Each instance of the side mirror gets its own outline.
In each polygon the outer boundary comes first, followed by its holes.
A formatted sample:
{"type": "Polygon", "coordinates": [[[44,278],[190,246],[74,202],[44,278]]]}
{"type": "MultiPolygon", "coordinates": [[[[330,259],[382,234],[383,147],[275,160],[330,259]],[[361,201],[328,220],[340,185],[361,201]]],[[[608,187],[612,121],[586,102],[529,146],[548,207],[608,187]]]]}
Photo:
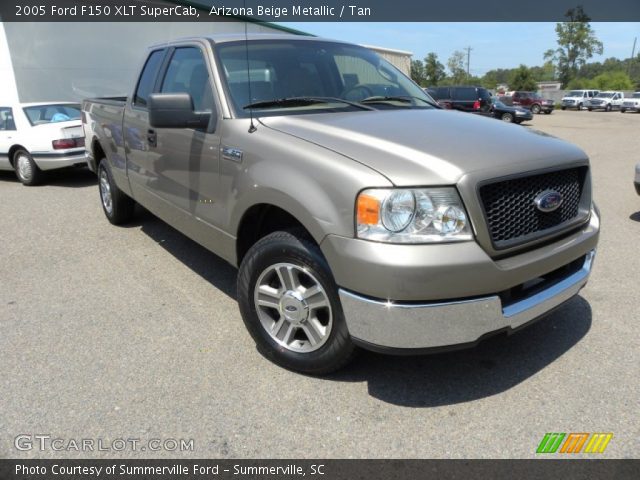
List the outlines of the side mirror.
{"type": "Polygon", "coordinates": [[[154,93],[149,96],[148,104],[149,118],[150,126],[154,128],[180,128],[207,129],[209,125],[211,117],[211,112],[195,112],[191,95],[188,93],[154,93]]]}

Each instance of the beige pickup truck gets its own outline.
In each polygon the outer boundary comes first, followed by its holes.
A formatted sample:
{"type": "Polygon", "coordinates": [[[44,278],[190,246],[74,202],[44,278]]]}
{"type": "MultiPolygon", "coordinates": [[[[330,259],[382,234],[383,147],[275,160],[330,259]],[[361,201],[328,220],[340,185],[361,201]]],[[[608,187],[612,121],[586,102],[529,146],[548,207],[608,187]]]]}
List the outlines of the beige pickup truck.
{"type": "Polygon", "coordinates": [[[135,201],[239,269],[237,298],[245,325],[264,355],[286,368],[313,374],[327,373],[346,365],[358,347],[390,353],[416,353],[473,345],[490,334],[518,330],[576,295],[588,280],[598,240],[599,216],[592,200],[589,160],[580,148],[539,132],[468,114],[442,110],[409,78],[370,50],[351,44],[308,37],[251,35],[189,38],[150,47],[129,98],[87,99],[82,106],[90,166],[98,174],[100,197],[105,215],[114,225],[129,221],[135,201]]]}

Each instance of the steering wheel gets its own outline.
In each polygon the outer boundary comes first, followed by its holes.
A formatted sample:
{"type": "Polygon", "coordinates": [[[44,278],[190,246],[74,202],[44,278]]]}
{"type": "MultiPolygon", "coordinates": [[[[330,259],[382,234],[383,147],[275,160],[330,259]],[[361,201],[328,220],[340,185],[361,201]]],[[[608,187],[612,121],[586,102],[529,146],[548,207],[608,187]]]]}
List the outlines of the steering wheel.
{"type": "Polygon", "coordinates": [[[369,97],[374,96],[373,90],[367,86],[363,84],[357,84],[352,87],[348,89],[343,93],[342,97],[347,100],[356,101],[362,100],[369,97]]]}

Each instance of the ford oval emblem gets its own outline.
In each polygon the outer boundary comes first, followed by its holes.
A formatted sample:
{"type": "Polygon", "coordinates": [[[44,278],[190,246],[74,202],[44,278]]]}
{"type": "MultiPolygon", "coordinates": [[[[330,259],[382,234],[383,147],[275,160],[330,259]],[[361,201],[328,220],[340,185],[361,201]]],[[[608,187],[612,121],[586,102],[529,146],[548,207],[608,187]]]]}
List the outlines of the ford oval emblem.
{"type": "Polygon", "coordinates": [[[561,194],[552,190],[548,190],[541,193],[534,199],[534,203],[536,207],[539,211],[547,213],[557,210],[561,206],[563,202],[563,198],[561,194]]]}

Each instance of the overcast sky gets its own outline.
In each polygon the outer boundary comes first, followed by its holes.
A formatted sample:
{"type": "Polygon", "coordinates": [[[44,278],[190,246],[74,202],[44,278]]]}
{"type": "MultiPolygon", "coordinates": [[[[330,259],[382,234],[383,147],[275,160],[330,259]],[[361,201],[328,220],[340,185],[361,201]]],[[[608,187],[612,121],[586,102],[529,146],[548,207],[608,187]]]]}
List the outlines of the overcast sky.
{"type": "MultiPolygon", "coordinates": [[[[542,65],[544,51],[556,47],[555,23],[348,23],[332,22],[322,23],[300,22],[283,23],[283,25],[320,36],[357,43],[404,50],[412,52],[415,59],[422,59],[431,51],[436,52],[441,62],[446,65],[446,61],[454,50],[462,50],[469,46],[472,48],[470,67],[472,74],[480,76],[493,68],[511,68],[523,63],[529,66],[542,65]]],[[[597,62],[610,57],[627,58],[631,55],[634,38],[639,38],[636,50],[636,56],[640,48],[640,23],[591,23],[597,36],[604,44],[604,55],[591,59],[597,62]]]]}

